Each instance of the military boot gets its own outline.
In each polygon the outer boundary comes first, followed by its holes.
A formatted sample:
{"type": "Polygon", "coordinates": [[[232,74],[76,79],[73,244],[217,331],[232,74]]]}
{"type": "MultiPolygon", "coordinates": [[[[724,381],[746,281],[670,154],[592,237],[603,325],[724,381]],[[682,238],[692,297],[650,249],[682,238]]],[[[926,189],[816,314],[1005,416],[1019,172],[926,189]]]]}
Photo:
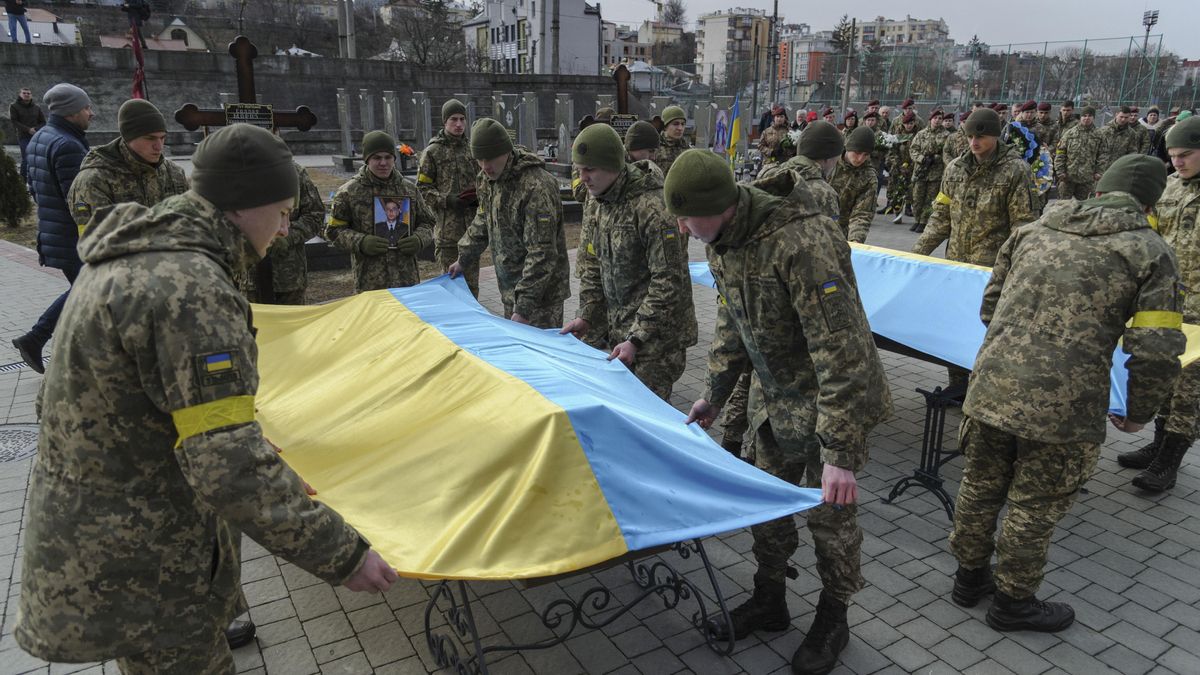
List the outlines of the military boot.
{"type": "MultiPolygon", "coordinates": [[[[787,607],[785,583],[766,580],[760,581],[756,576],[754,592],[751,598],[731,611],[730,616],[735,640],[743,639],[755,631],[760,630],[779,632],[788,629],[791,624],[790,612],[787,607]]],[[[729,640],[729,629],[722,616],[711,621],[711,628],[715,638],[719,641],[729,640]]]]}
{"type": "Polygon", "coordinates": [[[974,607],[984,597],[994,592],[995,588],[992,578],[990,567],[986,566],[976,569],[967,569],[960,565],[956,570],[952,598],[957,605],[965,607],[974,607]]]}
{"type": "Polygon", "coordinates": [[[1154,422],[1155,427],[1153,441],[1136,450],[1119,454],[1116,460],[1121,467],[1143,470],[1151,464],[1161,448],[1166,436],[1165,426],[1166,420],[1162,417],[1157,417],[1154,422]]]}
{"type": "Polygon", "coordinates": [[[794,654],[791,662],[793,673],[800,675],[823,675],[832,671],[837,663],[839,654],[847,646],[850,634],[847,619],[847,605],[839,601],[823,590],[820,596],[815,617],[813,623],[800,646],[794,654]]]}
{"type": "Polygon", "coordinates": [[[252,621],[235,619],[225,628],[224,633],[225,637],[230,649],[235,649],[248,644],[254,639],[256,632],[256,626],[252,621]]]}
{"type": "Polygon", "coordinates": [[[45,370],[42,356],[42,352],[45,345],[45,340],[40,339],[31,333],[27,333],[11,341],[15,349],[16,348],[22,359],[31,369],[40,374],[44,374],[45,370]]]}
{"type": "Polygon", "coordinates": [[[1175,487],[1178,469],[1185,454],[1192,444],[1194,440],[1180,434],[1167,433],[1161,448],[1149,466],[1131,480],[1134,486],[1147,491],[1158,493],[1175,487]]]}
{"type": "Polygon", "coordinates": [[[1033,597],[1016,600],[997,589],[993,603],[986,615],[986,623],[997,631],[1007,631],[1026,630],[1051,633],[1060,631],[1068,627],[1074,622],[1075,614],[1072,608],[1065,603],[1043,601],[1033,597]]]}

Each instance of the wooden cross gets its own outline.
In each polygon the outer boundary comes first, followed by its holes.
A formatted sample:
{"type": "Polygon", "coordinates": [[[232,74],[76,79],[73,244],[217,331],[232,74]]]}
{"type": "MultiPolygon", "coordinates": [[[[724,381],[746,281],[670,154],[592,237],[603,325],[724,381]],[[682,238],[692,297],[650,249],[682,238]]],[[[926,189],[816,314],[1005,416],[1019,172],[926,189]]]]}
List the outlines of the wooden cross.
{"type": "Polygon", "coordinates": [[[275,111],[271,105],[257,103],[253,70],[253,60],[257,55],[257,48],[246,36],[238,36],[229,46],[228,51],[235,59],[239,103],[229,104],[222,110],[201,109],[190,103],[183,105],[173,116],[186,130],[193,131],[201,127],[223,126],[238,122],[250,123],[274,131],[280,128],[295,128],[301,131],[307,131],[317,124],[317,117],[307,106],[301,106],[292,111],[275,111]]]}
{"type": "MultiPolygon", "coordinates": [[[[635,115],[629,115],[629,107],[628,100],[631,75],[627,67],[623,64],[619,64],[613,71],[612,78],[616,83],[616,106],[617,116],[622,117],[614,127],[620,126],[622,135],[630,125],[637,120],[635,115]]],[[[579,122],[579,130],[597,122],[593,114],[588,113],[579,122]]]]}

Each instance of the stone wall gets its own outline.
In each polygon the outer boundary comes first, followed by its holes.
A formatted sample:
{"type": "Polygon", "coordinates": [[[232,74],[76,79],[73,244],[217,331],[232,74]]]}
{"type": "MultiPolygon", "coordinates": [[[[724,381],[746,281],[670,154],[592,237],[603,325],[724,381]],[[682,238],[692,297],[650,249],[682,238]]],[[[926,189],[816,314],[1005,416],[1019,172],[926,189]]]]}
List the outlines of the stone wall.
{"type": "MultiPolygon", "coordinates": [[[[464,92],[474,95],[478,115],[490,114],[492,91],[517,94],[529,91],[538,93],[539,138],[553,139],[555,94],[572,94],[577,118],[594,110],[597,94],[615,94],[615,85],[610,78],[593,76],[513,75],[459,72],[432,72],[401,62],[259,55],[254,61],[256,91],[261,101],[285,110],[306,104],[319,118],[315,133],[285,132],[285,136],[298,154],[319,154],[338,151],[337,87],[345,87],[351,95],[354,139],[361,137],[358,89],[369,89],[380,92],[374,99],[376,127],[383,127],[382,91],[389,90],[402,97],[415,90],[429,95],[433,130],[440,128],[440,104],[455,93],[464,92]]],[[[0,98],[12,103],[20,86],[32,87],[36,101],[53,84],[67,80],[84,88],[95,101],[97,116],[92,125],[98,139],[111,138],[116,130],[116,113],[121,103],[129,97],[134,64],[132,51],[91,47],[53,47],[0,43],[0,98]]],[[[186,133],[173,119],[173,112],[189,101],[203,108],[219,108],[221,92],[236,93],[235,60],[226,53],[149,52],[145,57],[150,99],[167,115],[173,154],[188,154],[201,133],[186,133]]],[[[411,141],[412,122],[406,105],[401,107],[401,123],[403,140],[411,141]]],[[[6,142],[14,143],[6,106],[0,108],[6,142]]],[[[633,112],[646,109],[630,93],[633,112]]]]}

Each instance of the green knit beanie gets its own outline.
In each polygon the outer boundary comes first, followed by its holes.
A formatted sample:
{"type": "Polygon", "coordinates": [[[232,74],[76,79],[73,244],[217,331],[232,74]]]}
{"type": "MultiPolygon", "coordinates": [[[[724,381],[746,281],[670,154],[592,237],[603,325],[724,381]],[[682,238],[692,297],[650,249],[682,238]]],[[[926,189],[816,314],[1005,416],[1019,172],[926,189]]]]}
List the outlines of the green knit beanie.
{"type": "Polygon", "coordinates": [[[683,109],[679,106],[672,105],[665,108],[662,112],[660,116],[664,125],[670,124],[674,120],[678,119],[686,121],[686,115],[683,109]]]}
{"type": "Polygon", "coordinates": [[[506,128],[499,122],[490,118],[481,118],[476,121],[471,130],[470,149],[472,157],[477,160],[490,160],[512,152],[513,144],[506,128]]]}
{"type": "Polygon", "coordinates": [[[364,162],[368,160],[373,154],[380,152],[385,152],[395,157],[397,152],[396,147],[396,141],[388,134],[383,131],[377,130],[366,133],[362,140],[362,157],[364,162]]]}
{"type": "Polygon", "coordinates": [[[821,120],[809,124],[801,134],[797,149],[797,154],[813,160],[822,160],[840,156],[845,148],[845,138],[832,123],[821,120]]]}
{"type": "Polygon", "coordinates": [[[968,136],[1001,136],[1001,125],[999,115],[993,110],[982,108],[971,113],[963,125],[964,133],[968,136]]]}
{"type": "Polygon", "coordinates": [[[120,106],[118,114],[118,122],[121,138],[127,142],[137,139],[150,134],[166,131],[166,124],[164,116],[152,103],[143,99],[132,99],[125,102],[120,106]]]}
{"type": "Polygon", "coordinates": [[[1080,112],[1080,116],[1095,116],[1096,112],[1094,107],[1090,106],[1084,106],[1080,112]]]}
{"type": "Polygon", "coordinates": [[[594,124],[583,129],[572,144],[572,162],[577,165],[619,172],[624,166],[625,149],[620,137],[610,125],[594,124]]]}
{"type": "Polygon", "coordinates": [[[1130,154],[1118,158],[1104,173],[1095,187],[1097,193],[1124,192],[1131,194],[1145,207],[1155,206],[1165,188],[1167,176],[1165,166],[1159,159],[1148,155],[1130,154]]]}
{"type": "Polygon", "coordinates": [[[853,152],[873,152],[875,144],[875,135],[872,129],[865,126],[861,126],[854,129],[846,140],[846,145],[845,150],[853,152]]]}
{"type": "Polygon", "coordinates": [[[1182,121],[1177,121],[1168,132],[1165,139],[1165,144],[1168,149],[1174,148],[1187,149],[1200,149],[1200,117],[1189,116],[1182,118],[1182,121]]]}
{"type": "Polygon", "coordinates": [[[644,121],[639,121],[631,125],[626,132],[624,140],[626,150],[631,152],[633,151],[649,149],[657,149],[660,145],[660,137],[659,133],[652,124],[644,121]]]}
{"type": "Polygon", "coordinates": [[[738,190],[731,168],[724,157],[705,149],[690,149],[681,154],[672,165],[664,183],[664,198],[668,211],[677,217],[694,216],[709,216],[722,213],[738,200],[738,190]]]}
{"type": "Polygon", "coordinates": [[[298,193],[298,179],[291,152],[284,141],[267,130],[252,125],[239,123],[220,129],[200,142],[192,158],[193,166],[191,185],[194,191],[223,211],[247,209],[295,198],[298,193]]]}
{"type": "Polygon", "coordinates": [[[465,117],[467,113],[465,105],[457,99],[451,98],[444,103],[441,109],[441,114],[443,122],[448,121],[451,116],[455,114],[461,114],[465,117]]]}

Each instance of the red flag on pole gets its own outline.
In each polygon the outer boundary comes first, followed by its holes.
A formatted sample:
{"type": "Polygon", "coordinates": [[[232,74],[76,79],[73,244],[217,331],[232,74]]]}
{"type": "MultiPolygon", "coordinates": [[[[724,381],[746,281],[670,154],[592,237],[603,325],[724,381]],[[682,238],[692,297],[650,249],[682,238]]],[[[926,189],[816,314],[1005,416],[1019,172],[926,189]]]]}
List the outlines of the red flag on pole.
{"type": "Polygon", "coordinates": [[[146,86],[144,68],[144,55],[141,44],[142,42],[139,26],[131,20],[131,44],[136,63],[133,78],[131,97],[135,99],[143,99],[147,98],[146,86]]]}

